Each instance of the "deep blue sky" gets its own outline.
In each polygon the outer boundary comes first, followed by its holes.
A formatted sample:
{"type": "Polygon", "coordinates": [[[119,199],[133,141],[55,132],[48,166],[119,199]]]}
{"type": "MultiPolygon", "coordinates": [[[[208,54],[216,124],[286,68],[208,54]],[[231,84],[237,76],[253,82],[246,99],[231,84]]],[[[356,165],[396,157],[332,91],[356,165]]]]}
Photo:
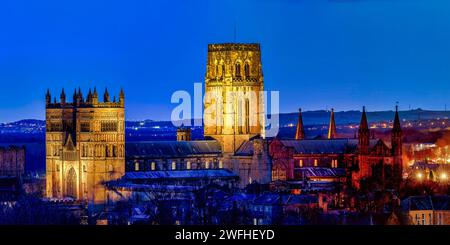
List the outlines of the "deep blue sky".
{"type": "Polygon", "coordinates": [[[450,106],[450,1],[406,0],[389,1],[385,0],[320,0],[200,1],[112,1],[42,1],[2,0],[0,6],[0,122],[28,118],[44,118],[44,92],[49,86],[55,95],[64,87],[71,93],[75,87],[81,86],[84,91],[95,84],[101,91],[107,85],[113,93],[123,87],[126,93],[127,119],[169,119],[173,104],[169,103],[172,92],[181,89],[192,91],[194,82],[202,82],[205,71],[207,43],[234,42],[234,31],[236,26],[237,42],[261,42],[266,90],[280,90],[281,112],[296,111],[298,107],[310,110],[334,107],[338,110],[360,109],[363,104],[370,110],[392,109],[398,100],[402,109],[418,108],[443,110],[446,103],[450,106]]]}

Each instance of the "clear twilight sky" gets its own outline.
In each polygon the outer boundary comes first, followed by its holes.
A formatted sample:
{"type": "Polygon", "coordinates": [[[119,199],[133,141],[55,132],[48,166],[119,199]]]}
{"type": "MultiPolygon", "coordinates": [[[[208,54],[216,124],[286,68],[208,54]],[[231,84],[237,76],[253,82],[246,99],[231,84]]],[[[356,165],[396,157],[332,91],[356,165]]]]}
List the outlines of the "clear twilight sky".
{"type": "Polygon", "coordinates": [[[96,0],[58,1],[2,0],[0,6],[0,123],[29,118],[44,119],[44,96],[47,88],[58,97],[63,86],[70,99],[74,88],[80,86],[86,96],[88,88],[96,85],[100,92],[108,85],[110,93],[118,94],[121,87],[125,89],[127,120],[149,119],[169,120],[171,111],[176,105],[170,103],[171,94],[177,90],[193,91],[193,82],[203,82],[208,43],[235,42],[256,42],[261,43],[265,90],[280,90],[281,112],[295,112],[299,106],[306,110],[324,109],[333,107],[337,110],[359,110],[365,104],[369,110],[392,110],[397,100],[401,109],[416,108],[443,110],[446,103],[450,108],[450,1],[414,0],[327,0],[189,1],[179,0],[143,1],[96,0]]]}

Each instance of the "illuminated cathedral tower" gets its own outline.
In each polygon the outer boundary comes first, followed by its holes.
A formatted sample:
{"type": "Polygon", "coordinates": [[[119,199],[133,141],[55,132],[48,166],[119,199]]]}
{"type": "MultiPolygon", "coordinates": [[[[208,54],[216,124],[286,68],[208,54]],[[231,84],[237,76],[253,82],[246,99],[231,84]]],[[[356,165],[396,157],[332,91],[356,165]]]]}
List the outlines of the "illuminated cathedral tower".
{"type": "Polygon", "coordinates": [[[263,91],[263,77],[261,59],[260,44],[245,44],[227,43],[225,44],[209,44],[208,49],[207,67],[205,78],[205,87],[204,134],[207,137],[211,137],[220,142],[224,153],[234,153],[242,143],[257,135],[264,135],[264,96],[259,93],[263,91]]]}
{"type": "Polygon", "coordinates": [[[124,173],[125,169],[124,152],[124,94],[121,90],[118,101],[110,99],[109,92],[105,90],[103,102],[99,101],[97,91],[94,87],[93,91],[89,90],[88,96],[84,98],[80,89],[74,91],[72,104],[67,102],[64,90],[60,93],[60,102],[51,99],[50,90],[46,95],[46,196],[50,198],[58,198],[71,197],[78,200],[85,200],[93,204],[103,204],[107,197],[103,182],[120,178],[124,173]]]}

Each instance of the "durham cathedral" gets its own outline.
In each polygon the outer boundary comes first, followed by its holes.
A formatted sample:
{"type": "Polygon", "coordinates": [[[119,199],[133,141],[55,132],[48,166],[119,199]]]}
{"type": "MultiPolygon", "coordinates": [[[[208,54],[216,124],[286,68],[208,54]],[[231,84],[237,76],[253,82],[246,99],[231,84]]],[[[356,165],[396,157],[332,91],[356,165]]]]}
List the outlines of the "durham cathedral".
{"type": "Polygon", "coordinates": [[[326,139],[306,139],[300,111],[295,139],[265,138],[263,80],[260,44],[248,44],[226,43],[227,44],[209,44],[205,80],[205,92],[216,95],[204,100],[204,140],[191,140],[190,128],[180,128],[177,132],[177,141],[159,141],[125,142],[124,91],[120,92],[118,99],[111,99],[106,89],[100,102],[95,88],[84,97],[81,90],[75,91],[71,102],[67,102],[64,90],[60,93],[60,100],[52,99],[49,90],[46,96],[46,197],[55,198],[69,197],[98,204],[131,196],[144,190],[155,191],[166,185],[182,185],[197,188],[201,185],[212,183],[243,188],[251,183],[267,184],[277,181],[296,183],[305,180],[323,182],[345,182],[357,188],[367,179],[376,178],[397,184],[402,175],[402,133],[398,112],[395,113],[391,142],[385,142],[372,136],[369,129],[365,110],[363,110],[357,138],[339,138],[334,121],[334,111],[330,116],[329,132],[326,139]],[[237,92],[238,96],[226,96],[231,92],[237,92]]]}

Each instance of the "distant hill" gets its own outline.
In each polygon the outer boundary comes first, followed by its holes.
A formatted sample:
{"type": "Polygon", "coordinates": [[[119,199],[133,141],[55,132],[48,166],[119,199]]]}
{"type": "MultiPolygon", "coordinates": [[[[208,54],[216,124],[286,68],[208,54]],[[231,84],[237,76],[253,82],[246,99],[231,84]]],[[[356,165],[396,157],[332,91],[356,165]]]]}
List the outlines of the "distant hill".
{"type": "MultiPolygon", "coordinates": [[[[415,109],[416,110],[400,111],[399,113],[400,119],[410,121],[423,120],[440,118],[445,119],[450,118],[450,111],[438,111],[415,109]]],[[[314,111],[308,111],[302,112],[303,118],[304,125],[325,125],[329,123],[330,111],[322,110],[318,110],[314,111]]],[[[32,128],[45,128],[45,120],[27,119],[18,121],[9,123],[0,123],[0,130],[7,128],[14,128],[14,127],[31,129],[32,128]]],[[[335,112],[335,119],[337,124],[359,124],[362,111],[352,110],[350,111],[343,111],[335,112]]],[[[130,128],[135,127],[150,127],[169,128],[174,127],[170,121],[164,121],[144,120],[142,121],[126,121],[126,127],[130,128]]],[[[367,112],[367,117],[369,122],[392,121],[394,117],[394,111],[376,111],[374,112],[367,112]]],[[[296,124],[298,117],[298,112],[293,112],[291,113],[283,113],[279,114],[281,127],[291,124],[296,124]]],[[[197,123],[201,121],[200,119],[194,119],[197,123]]]]}
{"type": "MultiPolygon", "coordinates": [[[[441,118],[450,118],[450,111],[433,111],[417,109],[415,110],[399,111],[399,115],[402,120],[412,121],[419,120],[423,120],[441,118]]],[[[329,124],[330,112],[331,111],[319,110],[317,111],[310,111],[302,112],[303,121],[305,125],[320,125],[329,124]]],[[[361,116],[361,111],[351,110],[353,111],[347,111],[335,112],[335,118],[336,124],[359,124],[361,116]]],[[[392,121],[394,117],[394,111],[377,111],[375,112],[367,112],[367,117],[369,122],[392,121]]],[[[298,112],[293,113],[288,113],[280,114],[280,125],[296,124],[298,117],[298,112]]]]}

